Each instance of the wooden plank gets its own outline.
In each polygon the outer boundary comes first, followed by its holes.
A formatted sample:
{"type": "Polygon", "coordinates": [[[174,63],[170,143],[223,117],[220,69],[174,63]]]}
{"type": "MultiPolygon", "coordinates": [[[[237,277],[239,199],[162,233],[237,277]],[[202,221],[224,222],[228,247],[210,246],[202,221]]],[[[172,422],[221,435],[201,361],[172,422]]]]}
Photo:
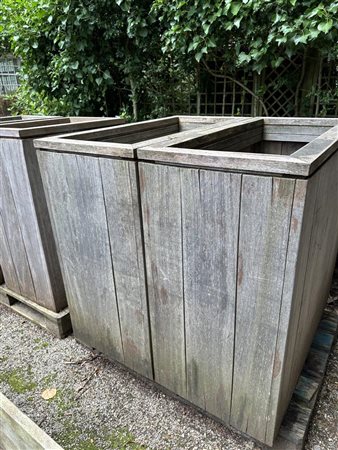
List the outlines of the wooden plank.
{"type": "Polygon", "coordinates": [[[222,123],[226,124],[235,123],[243,120],[243,117],[230,117],[220,116],[222,117],[214,116],[187,116],[179,115],[179,123],[180,131],[185,131],[195,129],[198,127],[203,127],[207,126],[211,124],[218,124],[222,123]]]}
{"type": "Polygon", "coordinates": [[[281,129],[280,133],[270,133],[264,132],[263,137],[264,140],[269,141],[282,142],[286,141],[293,142],[303,142],[308,143],[315,139],[318,136],[310,135],[298,134],[292,133],[294,134],[283,133],[281,129]]]}
{"type": "Polygon", "coordinates": [[[0,270],[1,275],[0,277],[2,285],[5,281],[5,276],[8,283],[12,288],[18,292],[20,292],[20,287],[18,277],[12,255],[11,256],[10,247],[5,232],[1,215],[0,216],[0,270]]]}
{"type": "Polygon", "coordinates": [[[286,155],[291,155],[297,151],[305,145],[307,144],[304,142],[282,142],[281,145],[281,154],[286,155]]]}
{"type": "Polygon", "coordinates": [[[286,117],[263,117],[264,123],[265,125],[292,126],[308,126],[332,127],[338,125],[338,118],[320,118],[298,117],[294,117],[290,118],[286,117]]]}
{"type": "Polygon", "coordinates": [[[174,143],[175,147],[203,148],[203,146],[211,144],[218,141],[218,140],[232,137],[244,132],[245,131],[252,131],[257,129],[263,129],[263,121],[260,119],[249,119],[242,122],[234,124],[221,125],[214,130],[211,128],[206,129],[206,128],[200,130],[192,137],[186,137],[174,143]]]}
{"type": "Polygon", "coordinates": [[[186,376],[184,314],[182,250],[182,219],[181,215],[182,205],[180,178],[180,172],[178,168],[145,164],[140,164],[139,168],[142,205],[142,214],[144,226],[144,233],[149,303],[155,381],[180,396],[186,399],[186,376]]]}
{"type": "Polygon", "coordinates": [[[151,139],[166,136],[171,134],[178,133],[179,129],[178,128],[178,124],[172,124],[174,125],[157,127],[149,130],[143,130],[136,132],[130,132],[111,137],[105,138],[99,138],[99,141],[102,141],[116,143],[120,143],[137,144],[137,147],[140,142],[151,139]]]}
{"type": "Polygon", "coordinates": [[[112,258],[106,216],[106,211],[99,162],[97,158],[88,157],[80,155],[63,154],[47,152],[41,152],[38,156],[54,231],[56,238],[74,332],[75,337],[82,342],[101,351],[112,358],[124,363],[118,306],[116,300],[116,289],[112,264],[112,258]]]}
{"type": "Polygon", "coordinates": [[[206,168],[214,168],[245,172],[262,172],[266,174],[276,174],[291,175],[295,177],[305,177],[309,175],[310,165],[304,161],[293,156],[275,155],[267,155],[255,153],[227,152],[168,147],[154,147],[150,146],[137,149],[137,155],[139,160],[144,161],[154,161],[162,163],[176,164],[206,168]]]}
{"type": "MultiPolygon", "coordinates": [[[[69,119],[64,117],[65,123],[51,124],[52,121],[56,121],[61,119],[49,119],[49,124],[44,125],[42,119],[35,120],[32,126],[24,128],[22,127],[4,128],[0,125],[0,137],[17,138],[35,138],[35,137],[51,135],[90,129],[98,122],[97,120],[93,121],[91,120],[71,123],[69,119]]],[[[100,127],[119,125],[125,121],[117,118],[109,119],[103,119],[99,123],[100,127]]],[[[24,121],[26,126],[28,121],[24,121]]]]}
{"type": "Polygon", "coordinates": [[[262,143],[257,145],[258,149],[257,152],[259,153],[270,154],[274,154],[281,155],[282,153],[282,147],[283,143],[282,142],[268,141],[264,140],[261,142],[262,143]]]}
{"type": "Polygon", "coordinates": [[[234,427],[268,445],[272,445],[274,441],[267,429],[275,427],[275,423],[269,423],[270,411],[277,405],[270,405],[270,387],[274,376],[279,373],[279,357],[276,353],[276,345],[280,313],[286,255],[295,182],[290,179],[264,177],[244,175],[242,185],[238,263],[236,326],[232,405],[230,422],[234,427]]]}
{"type": "Polygon", "coordinates": [[[337,209],[338,201],[338,152],[314,176],[311,181],[316,185],[315,198],[315,206],[312,212],[312,223],[308,257],[303,288],[301,296],[301,309],[297,326],[295,343],[293,355],[291,383],[299,374],[303,365],[306,354],[310,346],[328,296],[338,249],[338,213],[337,209]],[[331,237],[323,241],[323,236],[331,237]]]}
{"type": "Polygon", "coordinates": [[[72,153],[96,156],[106,156],[132,159],[134,156],[134,152],[133,145],[129,144],[114,144],[106,142],[97,142],[93,143],[92,141],[78,140],[63,138],[48,137],[41,139],[34,139],[34,146],[38,149],[58,151],[62,153],[72,153]]]}
{"type": "MultiPolygon", "coordinates": [[[[232,124],[247,123],[248,119],[241,118],[233,121],[228,122],[228,121],[223,122],[223,121],[212,123],[207,123],[201,127],[201,122],[194,122],[191,129],[172,134],[165,137],[152,139],[141,143],[142,147],[147,146],[173,146],[177,143],[181,143],[183,141],[187,141],[191,139],[195,138],[199,136],[203,136],[217,130],[222,129],[232,123],[232,124]]],[[[141,147],[138,144],[136,148],[141,147]]]]}
{"type": "Polygon", "coordinates": [[[22,120],[22,116],[18,115],[16,116],[4,116],[0,117],[0,122],[14,121],[21,120],[22,120]]]}
{"type": "Polygon", "coordinates": [[[140,210],[137,185],[136,162],[122,161],[100,158],[99,162],[102,180],[103,190],[110,242],[117,300],[120,319],[122,340],[124,356],[124,362],[128,367],[149,378],[153,378],[152,363],[150,344],[150,325],[148,319],[148,310],[145,280],[145,268],[143,254],[143,246],[141,234],[140,210]]]}
{"type": "Polygon", "coordinates": [[[54,306],[52,310],[56,312],[63,310],[67,306],[67,302],[62,277],[59,260],[57,254],[56,244],[51,224],[50,215],[48,209],[36,152],[31,139],[24,142],[24,154],[31,192],[34,203],[36,217],[41,238],[41,242],[46,263],[47,271],[44,276],[49,278],[50,285],[52,293],[54,306]]]}
{"type": "MultiPolygon", "coordinates": [[[[306,137],[317,137],[322,134],[329,130],[332,126],[320,126],[319,124],[303,125],[297,125],[299,124],[292,125],[288,125],[284,123],[278,124],[276,125],[264,123],[264,132],[269,135],[272,134],[285,134],[285,136],[294,135],[303,135],[306,137]]],[[[288,141],[287,137],[285,140],[288,141]]]]}
{"type": "Polygon", "coordinates": [[[0,288],[0,302],[9,307],[13,311],[39,326],[45,329],[60,339],[64,338],[71,333],[72,327],[68,307],[57,313],[51,311],[43,307],[3,285],[0,288]]]}
{"type": "Polygon", "coordinates": [[[228,423],[230,414],[232,383],[235,318],[237,255],[241,180],[241,175],[192,169],[180,169],[180,175],[182,202],[183,262],[187,375],[187,400],[228,423]]]}
{"type": "MultiPolygon", "coordinates": [[[[36,207],[32,192],[25,156],[24,142],[12,139],[13,140],[2,140],[3,147],[2,152],[3,158],[6,162],[6,168],[16,208],[17,215],[20,226],[35,291],[35,301],[40,304],[56,312],[58,306],[55,302],[53,294],[53,288],[49,275],[49,269],[43,244],[43,236],[44,230],[40,230],[39,223],[36,212],[36,207]]],[[[62,280],[59,281],[62,286],[62,280]]]]}
{"type": "Polygon", "coordinates": [[[141,122],[119,125],[118,122],[123,119],[112,119],[113,121],[112,125],[118,125],[116,126],[107,128],[103,127],[90,130],[90,129],[83,131],[71,131],[65,136],[58,136],[61,138],[66,137],[70,139],[89,141],[87,140],[99,140],[105,138],[115,138],[119,136],[123,136],[131,133],[135,135],[139,132],[147,131],[169,126],[177,126],[177,131],[179,122],[178,117],[167,117],[158,119],[142,121],[141,122]]]}
{"type": "Polygon", "coordinates": [[[296,152],[292,155],[296,158],[300,158],[310,164],[310,175],[316,170],[328,159],[338,150],[338,126],[336,126],[312,141],[306,145],[302,147],[296,152]]]}
{"type": "Polygon", "coordinates": [[[6,123],[0,123],[0,137],[4,137],[8,136],[7,132],[11,132],[12,130],[16,132],[23,129],[27,128],[31,128],[35,126],[39,127],[44,126],[53,125],[66,124],[70,123],[70,119],[61,117],[59,118],[52,118],[44,117],[40,119],[38,119],[15,121],[12,123],[4,122],[6,123]]]}
{"type": "Polygon", "coordinates": [[[261,127],[239,133],[234,136],[230,138],[220,139],[212,143],[202,147],[205,150],[234,151],[241,152],[245,149],[252,152],[251,146],[258,143],[262,140],[263,132],[261,127]]]}
{"type": "Polygon", "coordinates": [[[0,190],[1,194],[0,199],[1,243],[1,253],[7,256],[0,257],[2,260],[2,266],[6,281],[8,287],[29,298],[35,300],[36,296],[30,268],[27,256],[25,245],[22,236],[21,225],[14,200],[9,178],[6,169],[6,154],[8,158],[6,150],[0,144],[0,190]]]}
{"type": "Polygon", "coordinates": [[[279,369],[275,371],[271,384],[269,408],[269,421],[266,432],[269,437],[270,441],[274,439],[289,403],[295,383],[292,387],[290,392],[284,389],[284,374],[290,358],[288,351],[288,346],[293,337],[290,333],[290,324],[298,314],[299,308],[298,303],[294,301],[294,292],[295,280],[297,276],[297,262],[305,257],[305,262],[307,257],[300,252],[300,240],[303,229],[303,221],[311,222],[310,218],[305,218],[304,213],[305,203],[308,184],[308,180],[296,180],[291,215],[284,275],[280,309],[280,313],[276,343],[275,361],[274,366],[279,369]]]}
{"type": "Polygon", "coordinates": [[[62,450],[62,448],[49,436],[30,419],[24,414],[10,401],[0,392],[0,419],[1,423],[0,444],[0,448],[11,450],[62,450]]]}
{"type": "Polygon", "coordinates": [[[294,200],[289,239],[289,248],[286,263],[282,304],[281,318],[285,320],[280,321],[279,339],[277,343],[277,347],[281,355],[285,355],[281,359],[281,371],[279,375],[276,379],[272,390],[272,396],[276,395],[274,388],[280,382],[279,393],[278,408],[276,413],[277,421],[281,422],[292,396],[293,389],[297,381],[299,374],[292,376],[292,365],[293,355],[297,339],[297,328],[301,313],[301,300],[305,279],[306,269],[308,261],[312,224],[312,220],[315,204],[315,196],[316,188],[315,184],[306,180],[296,180],[294,200]]]}

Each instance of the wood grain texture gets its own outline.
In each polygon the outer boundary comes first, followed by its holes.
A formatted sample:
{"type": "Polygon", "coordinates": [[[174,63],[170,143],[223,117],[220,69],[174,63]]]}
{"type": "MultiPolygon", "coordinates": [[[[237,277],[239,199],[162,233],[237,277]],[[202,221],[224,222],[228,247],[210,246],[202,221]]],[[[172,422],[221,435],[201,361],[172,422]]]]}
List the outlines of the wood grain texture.
{"type": "Polygon", "coordinates": [[[74,332],[75,337],[87,345],[94,347],[120,362],[124,361],[118,308],[116,300],[116,290],[112,265],[112,259],[106,217],[106,209],[104,201],[99,163],[97,159],[78,155],[64,155],[56,153],[45,152],[38,156],[54,231],[56,238],[74,332]]]}
{"type": "Polygon", "coordinates": [[[117,299],[119,310],[124,357],[124,362],[128,367],[149,378],[153,378],[150,344],[150,325],[148,321],[148,308],[146,295],[145,272],[143,253],[143,244],[141,235],[140,208],[138,195],[136,166],[135,162],[100,159],[99,161],[110,241],[117,299]]]}
{"type": "Polygon", "coordinates": [[[45,120],[41,119],[36,119],[29,121],[30,120],[13,123],[6,128],[5,124],[0,125],[0,137],[15,138],[35,138],[40,136],[44,136],[90,129],[94,127],[102,127],[118,125],[124,123],[124,119],[114,118],[103,118],[100,120],[93,120],[89,118],[85,121],[77,121],[73,122],[69,117],[65,118],[50,118],[45,120]]]}
{"type": "Polygon", "coordinates": [[[140,161],[151,161],[171,164],[192,166],[202,168],[209,168],[222,169],[230,171],[251,172],[258,173],[290,175],[296,177],[305,177],[309,175],[310,167],[307,162],[299,158],[293,156],[275,155],[267,155],[255,153],[233,152],[225,152],[206,150],[169,147],[156,147],[149,146],[137,149],[137,156],[140,161]]]}
{"type": "Polygon", "coordinates": [[[291,212],[295,180],[244,175],[242,185],[238,263],[236,324],[233,389],[230,423],[236,428],[269,445],[273,443],[267,432],[270,410],[270,388],[272,377],[279,373],[279,356],[274,353],[280,318],[280,309],[291,212]]]}
{"type": "MultiPolygon", "coordinates": [[[[57,258],[55,254],[48,256],[46,252],[52,245],[52,235],[50,229],[41,229],[39,219],[37,216],[36,201],[39,199],[34,198],[34,191],[37,191],[41,199],[43,199],[43,188],[37,176],[38,169],[37,168],[30,178],[31,169],[30,158],[34,158],[35,152],[30,153],[31,143],[14,139],[8,140],[3,139],[1,156],[6,165],[6,169],[15,206],[16,214],[13,218],[8,212],[8,217],[17,222],[17,226],[19,225],[33,283],[35,293],[35,297],[31,299],[53,311],[61,310],[65,307],[66,303],[65,295],[62,286],[62,280],[57,271],[50,271],[54,266],[49,265],[50,261],[57,258]]],[[[46,217],[40,218],[46,223],[48,223],[48,216],[46,208],[42,208],[46,217]]],[[[21,259],[14,262],[20,271],[19,266],[23,264],[21,259]]]]}
{"type": "Polygon", "coordinates": [[[281,408],[286,408],[288,399],[290,398],[293,386],[299,375],[328,295],[338,247],[338,213],[337,209],[338,199],[338,183],[337,179],[338,167],[338,152],[308,181],[306,200],[299,247],[299,255],[297,263],[295,282],[292,301],[293,309],[289,325],[289,338],[286,353],[286,360],[282,391],[286,394],[281,400],[281,408]]]}
{"type": "Polygon", "coordinates": [[[151,356],[142,241],[135,163],[110,159],[100,159],[87,156],[42,152],[38,155],[44,172],[44,180],[61,258],[75,336],[81,341],[100,350],[134,370],[149,378],[153,378],[151,356]],[[59,203],[58,198],[65,198],[65,202],[59,203]],[[99,300],[93,303],[94,298],[99,300]]]}
{"type": "Polygon", "coordinates": [[[185,346],[183,282],[182,253],[182,219],[181,214],[182,204],[179,169],[169,167],[139,164],[141,192],[148,288],[153,353],[154,375],[155,381],[186,399],[186,363],[185,346]]]}
{"type": "Polygon", "coordinates": [[[0,441],[0,447],[6,450],[59,450],[63,450],[57,443],[24,414],[10,401],[0,392],[0,420],[1,424],[0,441]]]}
{"type": "Polygon", "coordinates": [[[237,253],[240,202],[241,175],[228,174],[217,172],[192,169],[180,170],[182,203],[183,251],[182,256],[183,262],[185,316],[187,374],[187,399],[212,414],[228,423],[230,413],[232,382],[235,320],[237,253]]]}
{"type": "Polygon", "coordinates": [[[23,238],[16,206],[13,196],[12,190],[6,168],[6,152],[0,142],[0,223],[1,232],[0,256],[3,273],[8,287],[21,294],[26,296],[32,300],[36,300],[36,296],[30,268],[23,238]]]}
{"type": "Polygon", "coordinates": [[[0,280],[0,284],[5,283],[5,277],[6,275],[6,280],[9,285],[15,290],[19,293],[21,291],[19,283],[18,277],[11,253],[10,248],[5,231],[1,215],[0,216],[0,274],[1,272],[0,280]]]}

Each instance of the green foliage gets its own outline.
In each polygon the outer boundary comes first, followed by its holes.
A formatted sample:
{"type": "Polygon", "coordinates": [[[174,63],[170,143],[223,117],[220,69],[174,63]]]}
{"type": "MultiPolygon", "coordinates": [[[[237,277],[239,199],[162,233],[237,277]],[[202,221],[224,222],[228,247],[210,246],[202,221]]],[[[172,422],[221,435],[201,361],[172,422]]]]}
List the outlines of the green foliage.
{"type": "MultiPolygon", "coordinates": [[[[132,0],[102,0],[98,1],[84,0],[2,0],[0,12],[0,34],[9,42],[14,53],[22,58],[22,85],[17,94],[17,108],[24,112],[36,111],[57,114],[110,114],[118,112],[115,105],[117,96],[122,92],[127,101],[130,94],[130,80],[137,77],[140,72],[140,68],[152,50],[160,52],[160,44],[154,33],[149,35],[154,19],[149,15],[150,1],[132,0]]],[[[139,82],[135,82],[133,95],[138,95],[139,82]]]]}
{"type": "Polygon", "coordinates": [[[162,23],[168,25],[163,36],[163,50],[167,52],[179,52],[182,56],[189,55],[199,61],[216,57],[223,59],[225,63],[237,66],[245,66],[250,65],[253,70],[259,72],[267,66],[278,67],[286,58],[290,58],[308,46],[319,49],[325,55],[333,56],[338,54],[337,44],[338,38],[338,1],[324,0],[319,3],[315,0],[244,0],[240,2],[231,0],[214,0],[207,2],[200,0],[155,0],[153,9],[159,16],[162,23]]]}
{"type": "Polygon", "coordinates": [[[22,60],[21,86],[13,99],[15,106],[13,112],[28,113],[87,115],[113,115],[122,111],[126,118],[149,118],[185,110],[185,102],[189,95],[190,86],[194,83],[197,65],[212,60],[220,60],[227,70],[243,67],[260,73],[265,67],[278,67],[282,62],[307,49],[317,50],[326,57],[334,58],[338,56],[338,1],[292,0],[211,0],[207,2],[199,0],[0,0],[0,52],[5,53],[10,50],[22,60]]]}

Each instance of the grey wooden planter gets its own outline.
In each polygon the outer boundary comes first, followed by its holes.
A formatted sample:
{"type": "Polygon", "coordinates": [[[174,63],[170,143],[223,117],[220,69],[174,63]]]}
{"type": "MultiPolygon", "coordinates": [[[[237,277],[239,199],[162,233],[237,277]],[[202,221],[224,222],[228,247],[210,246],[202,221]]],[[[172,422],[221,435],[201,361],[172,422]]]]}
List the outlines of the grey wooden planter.
{"type": "MultiPolygon", "coordinates": [[[[191,126],[198,127],[198,132],[219,126],[219,120],[207,118],[173,117],[104,129],[65,135],[55,138],[40,139],[35,141],[43,180],[58,247],[75,337],[89,346],[94,347],[145,376],[153,379],[153,374],[145,276],[137,167],[135,160],[135,152],[139,145],[156,142],[167,136],[171,137],[189,134],[191,126]]],[[[225,121],[232,123],[244,120],[231,118],[225,121]]]]}
{"type": "MultiPolygon", "coordinates": [[[[53,313],[60,313],[67,305],[63,284],[48,212],[35,150],[33,146],[33,137],[51,135],[64,132],[102,127],[122,123],[122,119],[106,119],[98,120],[89,118],[80,122],[71,118],[43,118],[36,120],[24,120],[0,126],[0,232],[0,270],[7,286],[2,293],[23,303],[29,308],[38,305],[38,313],[48,317],[53,323],[59,318],[53,313]]],[[[56,329],[56,335],[61,330],[56,329]]]]}
{"type": "Polygon", "coordinates": [[[107,130],[36,141],[39,161],[61,262],[76,337],[194,404],[213,416],[264,443],[272,445],[303,364],[328,294],[338,243],[338,152],[337,119],[247,119],[209,124],[195,129],[191,119],[172,118],[107,130]],[[156,140],[143,142],[157,134],[156,140]]]}
{"type": "Polygon", "coordinates": [[[149,300],[155,379],[161,384],[238,429],[264,443],[272,445],[301,370],[328,296],[338,244],[338,120],[276,119],[252,120],[252,127],[243,133],[235,126],[230,134],[222,130],[188,140],[177,141],[174,145],[160,148],[154,146],[138,150],[139,165],[149,300]]]}

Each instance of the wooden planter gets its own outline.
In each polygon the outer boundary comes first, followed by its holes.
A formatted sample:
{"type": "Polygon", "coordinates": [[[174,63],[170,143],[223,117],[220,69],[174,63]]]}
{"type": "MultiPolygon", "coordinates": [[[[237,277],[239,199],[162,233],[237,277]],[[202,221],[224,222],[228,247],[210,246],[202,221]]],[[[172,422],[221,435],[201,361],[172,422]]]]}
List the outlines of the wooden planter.
{"type": "Polygon", "coordinates": [[[0,269],[6,285],[1,287],[2,300],[29,318],[61,336],[70,330],[70,324],[66,298],[45,198],[35,150],[33,146],[33,138],[65,132],[109,126],[123,122],[121,119],[83,120],[79,122],[69,118],[43,118],[36,120],[26,120],[0,125],[0,220],[0,269]]]}
{"type": "Polygon", "coordinates": [[[36,141],[39,161],[56,238],[76,337],[159,384],[224,422],[268,445],[272,445],[305,359],[327,298],[338,245],[338,150],[337,120],[323,119],[240,119],[236,122],[221,122],[179,132],[181,125],[173,132],[173,119],[114,128],[115,137],[105,131],[70,136],[36,141]],[[156,124],[166,129],[155,141],[139,142],[154,135],[156,124]]]}
{"type": "Polygon", "coordinates": [[[149,300],[155,379],[161,384],[238,429],[264,443],[272,445],[308,351],[328,296],[338,244],[338,133],[337,120],[258,119],[253,121],[245,136],[234,127],[231,132],[222,130],[205,136],[177,142],[172,147],[138,149],[139,165],[149,300]]]}
{"type": "MultiPolygon", "coordinates": [[[[135,152],[139,145],[155,142],[159,139],[190,133],[189,128],[194,126],[204,130],[219,126],[209,119],[171,117],[152,121],[66,135],[56,138],[39,139],[35,142],[48,203],[57,242],[72,321],[74,334],[78,340],[99,350],[145,376],[153,378],[152,362],[148,315],[138,181],[135,152]],[[188,131],[181,132],[182,128],[188,131]]],[[[244,119],[226,119],[230,124],[244,119]]]]}

